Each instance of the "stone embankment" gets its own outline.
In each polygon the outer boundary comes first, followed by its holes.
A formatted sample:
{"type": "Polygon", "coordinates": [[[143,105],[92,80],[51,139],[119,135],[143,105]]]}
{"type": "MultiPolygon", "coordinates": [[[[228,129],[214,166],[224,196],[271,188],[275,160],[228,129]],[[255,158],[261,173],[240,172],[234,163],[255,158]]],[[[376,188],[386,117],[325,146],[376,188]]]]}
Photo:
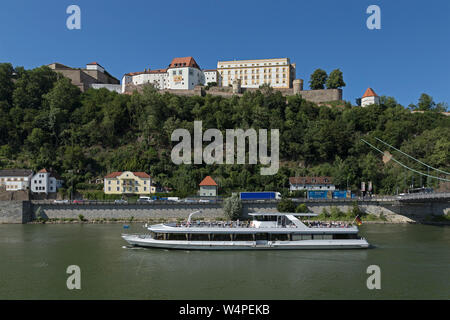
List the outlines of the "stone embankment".
{"type": "MultiPolygon", "coordinates": [[[[195,216],[206,220],[223,219],[224,215],[221,203],[187,203],[165,202],[145,204],[119,204],[109,203],[87,204],[62,204],[34,201],[0,201],[0,223],[26,223],[38,220],[44,220],[58,222],[71,221],[84,219],[88,221],[137,221],[176,220],[185,219],[194,211],[202,211],[195,216]]],[[[448,215],[450,211],[450,203],[446,201],[439,201],[419,203],[385,203],[373,201],[358,201],[359,209],[367,213],[379,217],[388,222],[395,223],[410,223],[427,221],[433,215],[437,216],[448,215]]],[[[353,209],[353,201],[313,201],[315,202],[305,202],[310,212],[320,214],[324,209],[330,212],[333,208],[337,208],[343,212],[347,212],[353,209]]],[[[277,201],[263,202],[243,202],[243,218],[249,218],[248,213],[261,212],[277,212],[277,201]]]]}

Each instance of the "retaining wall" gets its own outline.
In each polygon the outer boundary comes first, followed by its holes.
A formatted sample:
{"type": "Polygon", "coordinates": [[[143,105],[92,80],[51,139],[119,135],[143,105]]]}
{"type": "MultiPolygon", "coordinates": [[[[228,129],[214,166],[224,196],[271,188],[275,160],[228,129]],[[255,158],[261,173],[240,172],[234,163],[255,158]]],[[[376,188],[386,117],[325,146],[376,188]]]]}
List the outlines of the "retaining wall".
{"type": "MultiPolygon", "coordinates": [[[[32,203],[28,201],[0,201],[0,223],[26,223],[35,220],[38,214],[45,219],[78,219],[79,215],[83,215],[87,220],[108,219],[128,219],[132,218],[143,221],[150,219],[185,219],[194,211],[199,210],[203,211],[195,216],[208,219],[223,218],[222,203],[162,203],[140,204],[127,204],[123,205],[115,204],[52,204],[32,203]]],[[[439,201],[419,203],[382,203],[371,201],[358,201],[359,208],[365,212],[376,215],[384,215],[389,221],[402,222],[421,221],[430,215],[441,215],[450,214],[450,201],[439,201]]],[[[305,202],[311,212],[319,214],[325,209],[329,211],[335,206],[345,213],[352,209],[352,202],[332,201],[324,202],[305,202]]],[[[247,219],[250,212],[277,212],[277,202],[243,202],[243,217],[247,219]]]]}

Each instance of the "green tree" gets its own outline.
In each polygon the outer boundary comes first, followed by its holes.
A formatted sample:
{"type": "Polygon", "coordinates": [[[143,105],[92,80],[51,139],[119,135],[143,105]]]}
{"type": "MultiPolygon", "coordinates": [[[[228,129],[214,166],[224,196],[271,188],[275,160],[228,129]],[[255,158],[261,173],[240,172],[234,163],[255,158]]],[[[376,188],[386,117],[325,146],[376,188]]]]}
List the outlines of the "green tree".
{"type": "Polygon", "coordinates": [[[336,69],[331,72],[326,81],[326,85],[328,89],[335,89],[340,88],[346,86],[346,85],[343,79],[343,73],[338,69],[336,69]]]}
{"type": "Polygon", "coordinates": [[[239,218],[242,214],[242,203],[237,194],[234,194],[230,197],[225,199],[223,203],[223,207],[224,213],[227,218],[231,220],[235,220],[239,218]]]}
{"type": "Polygon", "coordinates": [[[279,212],[290,213],[295,212],[296,207],[294,202],[290,199],[282,199],[277,205],[277,209],[279,212]]]}
{"type": "Polygon", "coordinates": [[[309,83],[311,91],[312,90],[324,89],[327,81],[327,76],[328,78],[326,71],[325,71],[321,69],[316,69],[311,75],[309,83]]]}
{"type": "Polygon", "coordinates": [[[307,208],[306,204],[302,203],[298,205],[295,210],[296,213],[308,213],[309,211],[308,206],[307,208]]]}

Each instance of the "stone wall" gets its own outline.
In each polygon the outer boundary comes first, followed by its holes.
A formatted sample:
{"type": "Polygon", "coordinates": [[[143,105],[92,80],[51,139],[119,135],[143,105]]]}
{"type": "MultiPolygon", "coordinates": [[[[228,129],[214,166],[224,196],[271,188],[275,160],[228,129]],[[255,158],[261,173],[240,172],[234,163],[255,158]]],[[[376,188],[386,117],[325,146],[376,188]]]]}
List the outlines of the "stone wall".
{"type": "Polygon", "coordinates": [[[0,223],[26,223],[32,221],[32,207],[31,202],[27,201],[0,201],[0,223]]]}
{"type": "MultiPolygon", "coordinates": [[[[29,201],[0,201],[0,223],[27,223],[35,220],[38,213],[43,219],[78,219],[79,215],[83,215],[87,220],[108,219],[121,219],[126,220],[132,217],[138,221],[145,221],[149,219],[187,219],[190,213],[199,210],[203,212],[195,216],[209,219],[224,218],[222,203],[161,203],[121,205],[109,204],[79,204],[75,205],[67,204],[37,203],[33,204],[29,201]]],[[[431,215],[450,215],[450,201],[440,201],[421,203],[382,203],[371,201],[361,201],[357,204],[361,210],[370,214],[379,215],[383,214],[390,222],[420,222],[431,215]]],[[[336,207],[345,212],[352,210],[352,201],[327,201],[325,202],[306,202],[309,211],[319,214],[325,209],[330,211],[332,207],[336,207]]],[[[249,218],[248,214],[254,212],[277,212],[277,202],[243,202],[243,218],[249,218]]]]}
{"type": "MultiPolygon", "coordinates": [[[[207,90],[205,90],[203,86],[198,86],[193,90],[182,90],[166,89],[158,91],[165,94],[165,92],[177,95],[190,96],[204,96],[206,93],[214,96],[221,96],[226,98],[230,98],[235,95],[241,96],[246,92],[254,92],[261,89],[257,88],[241,88],[241,93],[235,94],[232,87],[212,87],[207,90]]],[[[316,103],[321,103],[325,102],[338,101],[342,101],[342,89],[325,89],[321,90],[301,90],[299,93],[303,99],[316,103]]],[[[142,85],[127,84],[125,88],[125,92],[130,93],[136,90],[142,93],[142,85]]],[[[274,91],[278,91],[282,93],[283,96],[289,96],[294,95],[294,88],[274,88],[274,91]]]]}
{"type": "Polygon", "coordinates": [[[299,92],[303,99],[316,103],[328,102],[333,101],[341,101],[342,99],[342,89],[325,89],[321,90],[303,90],[299,92]]]}
{"type": "MultiPolygon", "coordinates": [[[[33,204],[33,211],[36,212],[40,208],[41,216],[48,219],[57,218],[68,218],[77,219],[80,214],[89,220],[102,219],[128,219],[132,217],[136,220],[144,221],[147,219],[175,219],[179,218],[186,219],[190,213],[199,210],[203,212],[195,216],[211,219],[224,217],[221,203],[152,203],[150,204],[134,204],[124,205],[104,204],[94,205],[44,204],[33,204]]],[[[406,204],[394,203],[381,203],[370,201],[360,201],[358,204],[362,211],[379,216],[382,214],[386,217],[388,221],[397,222],[406,222],[421,221],[431,214],[437,215],[450,214],[450,202],[435,202],[406,204]]],[[[351,211],[353,204],[351,201],[328,201],[324,202],[305,202],[310,212],[319,214],[325,209],[330,211],[332,207],[336,207],[344,212],[351,211]]],[[[249,218],[248,214],[254,212],[278,212],[276,208],[277,202],[243,202],[243,218],[249,218]]]]}

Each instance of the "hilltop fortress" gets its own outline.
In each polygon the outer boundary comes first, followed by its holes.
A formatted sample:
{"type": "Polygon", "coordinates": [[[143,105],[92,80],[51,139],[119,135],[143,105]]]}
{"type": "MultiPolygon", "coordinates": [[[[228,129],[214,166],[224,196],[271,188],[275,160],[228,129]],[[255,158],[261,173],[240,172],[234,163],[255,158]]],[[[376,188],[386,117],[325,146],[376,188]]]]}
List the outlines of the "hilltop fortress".
{"type": "Polygon", "coordinates": [[[154,69],[146,68],[142,71],[132,72],[124,74],[121,83],[107,73],[106,69],[97,63],[88,64],[86,69],[80,69],[72,68],[56,63],[49,65],[54,71],[62,73],[71,79],[73,84],[77,86],[83,91],[89,88],[104,88],[124,94],[132,94],[135,90],[141,91],[144,85],[150,84],[162,92],[168,92],[179,95],[199,95],[203,96],[207,94],[229,97],[242,94],[247,91],[257,91],[261,85],[267,85],[286,96],[300,94],[305,99],[317,103],[342,100],[342,89],[303,90],[303,79],[296,79],[296,63],[291,63],[289,58],[222,61],[218,61],[216,69],[202,69],[193,57],[180,57],[173,59],[166,68],[154,69]],[[96,72],[95,79],[89,74],[89,78],[83,74],[96,72]],[[105,73],[104,77],[99,73],[105,73]]]}

